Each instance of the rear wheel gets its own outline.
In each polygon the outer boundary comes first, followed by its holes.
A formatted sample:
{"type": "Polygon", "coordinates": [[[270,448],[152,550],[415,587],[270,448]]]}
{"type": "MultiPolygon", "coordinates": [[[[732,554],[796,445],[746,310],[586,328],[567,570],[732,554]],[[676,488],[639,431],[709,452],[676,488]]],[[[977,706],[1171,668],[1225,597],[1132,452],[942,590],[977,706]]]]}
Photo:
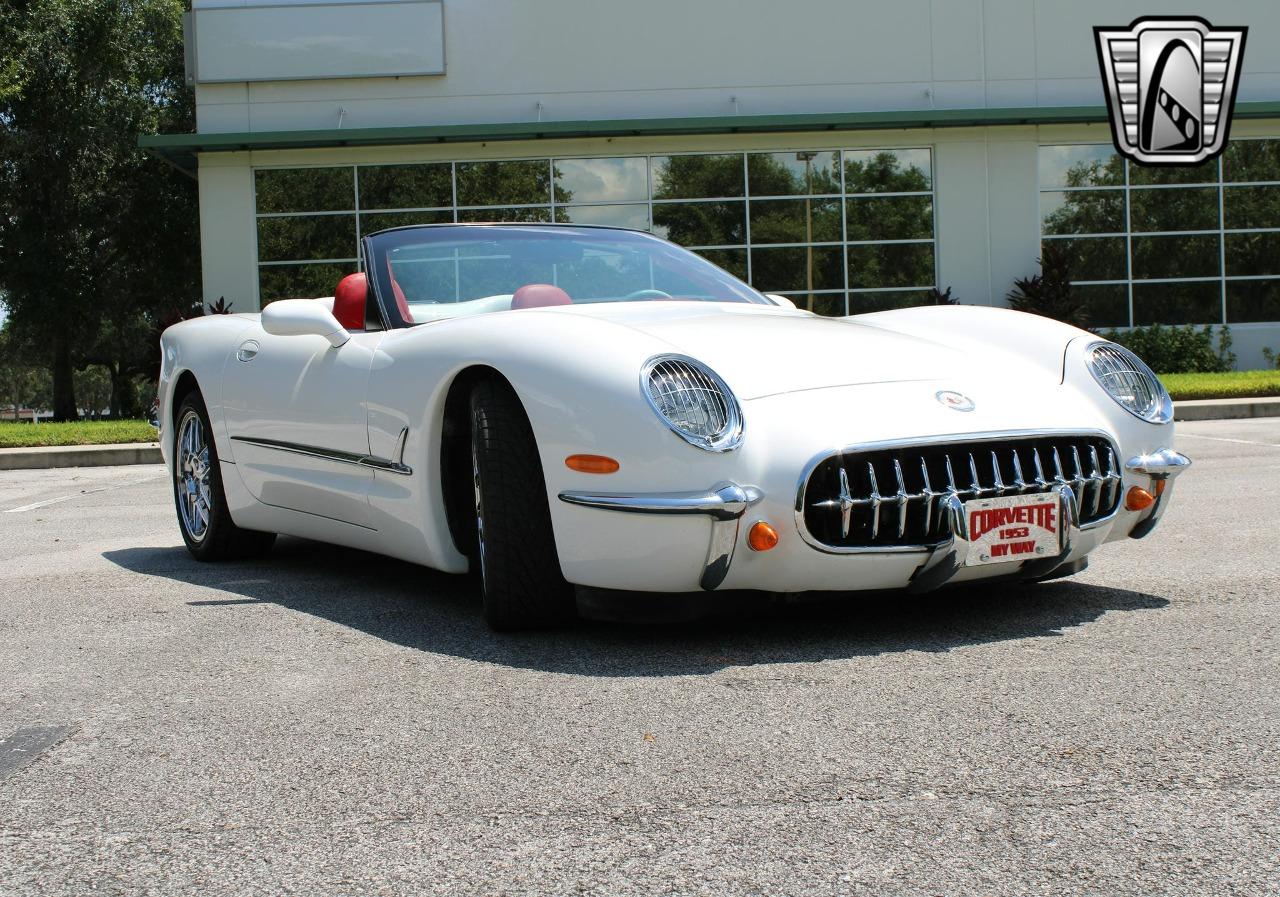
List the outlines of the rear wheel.
{"type": "Polygon", "coordinates": [[[174,493],[178,519],[184,541],[193,556],[202,562],[258,556],[269,550],[275,539],[275,534],[242,529],[233,523],[227,506],[216,449],[206,409],[199,393],[194,391],[184,397],[175,416],[175,437],[173,457],[174,493]]]}
{"type": "Polygon", "coordinates": [[[507,384],[487,379],[476,385],[471,395],[471,452],[475,499],[476,559],[482,582],[484,615],[491,628],[505,630],[545,627],[571,619],[575,614],[574,589],[564,580],[558,562],[545,483],[533,432],[519,399],[507,384]]]}

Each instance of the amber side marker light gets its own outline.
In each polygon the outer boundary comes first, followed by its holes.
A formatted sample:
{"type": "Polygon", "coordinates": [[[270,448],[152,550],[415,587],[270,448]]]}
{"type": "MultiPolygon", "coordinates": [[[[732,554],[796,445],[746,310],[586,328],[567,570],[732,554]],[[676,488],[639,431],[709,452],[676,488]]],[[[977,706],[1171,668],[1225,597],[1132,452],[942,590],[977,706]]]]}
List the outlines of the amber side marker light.
{"type": "Polygon", "coordinates": [[[1146,490],[1136,486],[1131,487],[1126,496],[1125,505],[1126,509],[1130,511],[1139,511],[1147,509],[1155,503],[1155,496],[1146,490]]]}
{"type": "Polygon", "coordinates": [[[771,525],[764,521],[757,521],[750,529],[748,535],[748,546],[755,551],[768,551],[775,547],[779,540],[779,534],[771,525]]]}
{"type": "Polygon", "coordinates": [[[619,462],[614,459],[605,456],[586,454],[577,454],[566,457],[565,463],[568,468],[580,472],[596,474],[610,474],[619,470],[620,466],[619,462]]]}

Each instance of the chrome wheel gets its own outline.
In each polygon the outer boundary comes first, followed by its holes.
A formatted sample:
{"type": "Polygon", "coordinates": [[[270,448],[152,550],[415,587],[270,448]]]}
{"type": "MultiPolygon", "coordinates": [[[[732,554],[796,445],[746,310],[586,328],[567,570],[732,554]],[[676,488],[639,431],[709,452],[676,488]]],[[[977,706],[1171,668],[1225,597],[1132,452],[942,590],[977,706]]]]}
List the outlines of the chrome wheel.
{"type": "Polygon", "coordinates": [[[485,545],[485,537],[483,507],[478,451],[475,440],[473,437],[471,450],[473,473],[473,481],[479,566],[482,579],[484,575],[485,545]]]}
{"type": "Polygon", "coordinates": [[[202,542],[208,531],[212,514],[212,499],[210,485],[210,453],[204,426],[200,416],[193,410],[188,410],[181,419],[176,440],[177,452],[175,472],[179,511],[185,531],[194,542],[202,542]]]}

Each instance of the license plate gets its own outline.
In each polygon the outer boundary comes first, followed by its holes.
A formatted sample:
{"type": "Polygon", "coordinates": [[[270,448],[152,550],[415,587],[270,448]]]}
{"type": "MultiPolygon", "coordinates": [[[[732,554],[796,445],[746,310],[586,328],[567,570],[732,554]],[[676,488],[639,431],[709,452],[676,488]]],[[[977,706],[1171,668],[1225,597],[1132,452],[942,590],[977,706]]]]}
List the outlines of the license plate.
{"type": "Polygon", "coordinates": [[[1056,556],[1061,553],[1061,526],[1059,497],[1054,493],[1031,494],[971,500],[964,503],[964,512],[969,531],[970,548],[964,564],[970,566],[1015,562],[1056,556]]]}

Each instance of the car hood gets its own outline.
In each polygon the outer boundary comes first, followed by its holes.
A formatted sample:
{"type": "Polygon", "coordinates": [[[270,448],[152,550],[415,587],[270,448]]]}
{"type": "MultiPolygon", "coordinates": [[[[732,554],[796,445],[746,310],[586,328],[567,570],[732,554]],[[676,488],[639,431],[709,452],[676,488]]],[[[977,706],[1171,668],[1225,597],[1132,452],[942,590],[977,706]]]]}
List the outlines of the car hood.
{"type": "Polygon", "coordinates": [[[742,401],[795,391],[859,384],[943,379],[973,369],[973,362],[967,352],[880,326],[767,306],[719,303],[647,302],[558,308],[555,313],[591,316],[639,331],[665,344],[670,352],[684,354],[706,363],[725,379],[742,401]]]}

